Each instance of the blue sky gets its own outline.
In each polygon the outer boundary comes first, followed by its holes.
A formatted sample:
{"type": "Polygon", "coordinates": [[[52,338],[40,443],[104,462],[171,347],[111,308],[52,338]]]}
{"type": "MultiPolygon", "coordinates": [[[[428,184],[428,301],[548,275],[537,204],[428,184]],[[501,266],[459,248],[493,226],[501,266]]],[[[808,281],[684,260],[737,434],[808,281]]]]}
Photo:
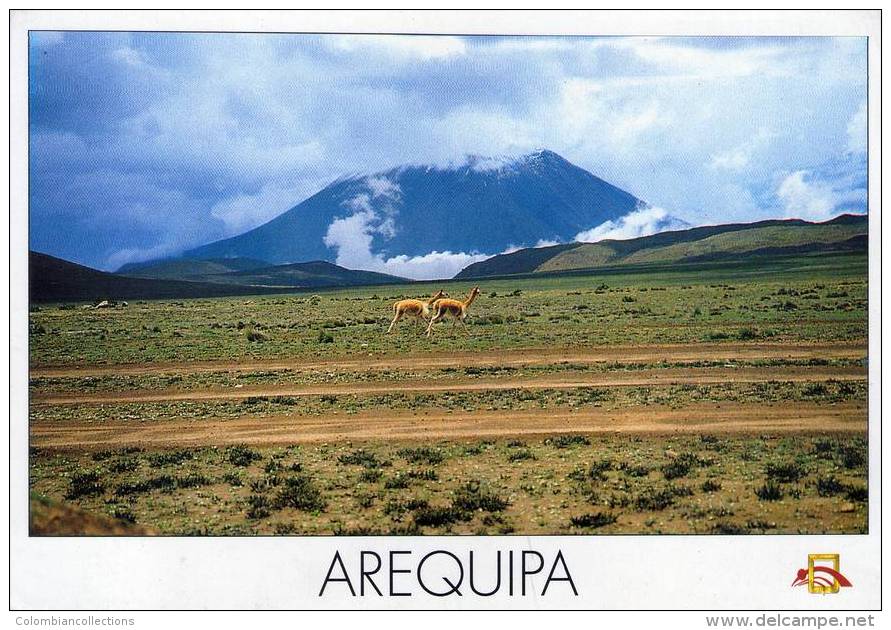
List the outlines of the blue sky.
{"type": "Polygon", "coordinates": [[[547,148],[692,225],[791,216],[819,220],[850,210],[866,210],[866,39],[860,38],[496,38],[492,37],[84,33],[32,33],[30,43],[30,203],[32,248],[99,268],[114,269],[126,262],[160,257],[250,229],[293,206],[345,173],[371,173],[404,163],[446,164],[468,154],[503,156],[547,148]]]}

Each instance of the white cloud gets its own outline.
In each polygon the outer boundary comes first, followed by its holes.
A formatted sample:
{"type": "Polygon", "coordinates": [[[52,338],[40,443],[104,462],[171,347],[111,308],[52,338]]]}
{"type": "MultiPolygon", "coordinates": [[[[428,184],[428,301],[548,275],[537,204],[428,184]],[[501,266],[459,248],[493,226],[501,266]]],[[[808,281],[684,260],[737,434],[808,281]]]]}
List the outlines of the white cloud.
{"type": "MultiPolygon", "coordinates": [[[[560,244],[559,240],[540,239],[530,247],[534,248],[542,248],[549,247],[560,244]]],[[[508,254],[525,249],[529,248],[530,246],[526,245],[519,245],[511,244],[499,254],[508,254]]]]}
{"type": "Polygon", "coordinates": [[[371,195],[364,193],[360,193],[342,203],[343,207],[347,208],[357,213],[362,213],[362,212],[374,214],[374,210],[371,204],[371,195]]]}
{"type": "Polygon", "coordinates": [[[379,256],[375,258],[382,261],[381,267],[376,270],[404,277],[421,280],[444,279],[451,278],[468,265],[490,258],[491,255],[459,253],[433,251],[425,255],[412,257],[401,255],[383,260],[379,256]]]}
{"type": "Polygon", "coordinates": [[[119,250],[108,257],[105,268],[112,271],[116,270],[125,264],[133,262],[139,262],[167,257],[177,253],[180,248],[178,244],[172,243],[163,243],[155,246],[142,248],[127,248],[119,250]]]}
{"type": "Polygon", "coordinates": [[[334,49],[344,52],[366,54],[370,53],[388,56],[393,60],[405,60],[416,59],[427,60],[440,59],[464,55],[467,49],[463,38],[450,36],[400,35],[339,35],[330,40],[334,49]]]}
{"type": "Polygon", "coordinates": [[[516,164],[516,158],[511,156],[488,156],[468,155],[459,166],[468,166],[474,171],[483,173],[503,170],[508,169],[516,164]]]}
{"type": "Polygon", "coordinates": [[[127,65],[136,68],[141,68],[148,65],[147,61],[143,53],[136,49],[128,47],[123,47],[113,50],[110,56],[115,60],[127,65]]]}
{"type": "Polygon", "coordinates": [[[607,221],[591,229],[578,233],[574,240],[578,242],[595,242],[606,239],[622,240],[645,236],[672,229],[682,229],[690,225],[673,217],[665,209],[649,206],[641,208],[614,221],[607,221]]]}
{"type": "Polygon", "coordinates": [[[416,280],[432,280],[450,278],[468,265],[492,257],[485,254],[443,251],[433,251],[422,256],[397,255],[388,258],[379,253],[373,253],[372,246],[376,235],[391,239],[396,233],[395,219],[396,210],[391,202],[398,201],[402,191],[397,183],[381,176],[365,178],[369,193],[359,193],[343,204],[354,213],[349,216],[336,219],[330,224],[324,238],[325,245],[337,251],[337,264],[347,268],[381,272],[416,280]],[[379,210],[374,207],[372,200],[381,199],[384,203],[378,202],[379,210]]]}
{"type": "Polygon", "coordinates": [[[420,280],[451,278],[466,266],[491,257],[485,254],[444,251],[433,251],[421,256],[398,255],[390,257],[372,251],[375,235],[390,238],[396,234],[395,221],[396,211],[391,202],[398,201],[401,191],[398,184],[384,177],[378,176],[364,179],[369,192],[357,194],[342,205],[352,211],[351,215],[335,219],[329,226],[323,241],[327,247],[336,249],[336,263],[346,268],[374,271],[420,280]],[[378,210],[372,202],[377,199],[381,199],[378,210]]]}
{"type": "MultiPolygon", "coordinates": [[[[866,47],[864,38],[470,38],[430,36],[156,34],[69,34],[32,35],[33,47],[55,43],[54,54],[32,56],[43,72],[35,72],[35,89],[46,96],[46,107],[34,111],[31,162],[35,196],[52,197],[53,205],[32,204],[32,219],[45,222],[43,243],[54,245],[115,235],[114,249],[152,246],[162,238],[160,231],[176,232],[183,247],[200,245],[263,222],[279,209],[295,205],[327,183],[347,173],[374,173],[404,163],[446,164],[464,154],[511,155],[545,147],[638,197],[697,223],[763,219],[782,212],[776,185],[786,174],[805,169],[815,172],[842,154],[862,151],[865,137],[866,47]],[[143,230],[129,230],[130,218],[116,215],[94,201],[118,194],[111,180],[75,207],[70,201],[77,173],[109,170],[145,174],[162,186],[178,187],[183,197],[175,207],[167,201],[163,225],[156,215],[143,230]],[[62,212],[80,212],[78,238],[53,232],[50,219],[62,212]],[[753,149],[747,145],[763,126],[777,133],[773,143],[753,149]],[[39,134],[52,134],[65,150],[55,151],[51,142],[38,142],[39,134]],[[139,63],[148,64],[164,76],[133,70],[139,63]],[[300,190],[287,201],[275,191],[300,190]]],[[[369,183],[369,199],[377,205],[390,191],[369,183]]],[[[482,169],[501,169],[505,162],[498,157],[473,166],[482,169]]],[[[377,208],[376,230],[387,230],[384,208],[377,208]]],[[[855,183],[865,178],[865,168],[851,167],[855,183]]],[[[78,261],[95,264],[100,254],[84,254],[78,261]]]]}
{"type": "Polygon", "coordinates": [[[731,149],[713,154],[709,162],[709,168],[737,172],[745,170],[751,163],[756,153],[768,147],[771,140],[777,135],[762,126],[753,137],[731,149]]]}
{"type": "Polygon", "coordinates": [[[146,53],[142,50],[128,46],[122,46],[111,51],[109,54],[114,63],[124,66],[128,72],[138,72],[145,78],[149,78],[156,81],[162,81],[169,78],[169,73],[164,69],[158,66],[154,65],[146,53]]]}
{"type": "Polygon", "coordinates": [[[369,210],[357,212],[348,217],[335,219],[329,226],[323,241],[327,247],[337,248],[337,263],[352,269],[366,269],[371,270],[377,263],[371,249],[373,238],[374,224],[377,220],[376,214],[369,210]]]}
{"type": "Polygon", "coordinates": [[[724,169],[732,171],[739,171],[745,168],[749,164],[750,156],[749,152],[743,147],[738,147],[712,156],[708,166],[714,169],[724,169]]]}
{"type": "Polygon", "coordinates": [[[369,189],[373,197],[384,197],[395,200],[398,200],[401,194],[401,189],[397,183],[385,177],[380,176],[376,177],[371,176],[366,178],[365,182],[369,189]]]}
{"type": "Polygon", "coordinates": [[[614,47],[630,49],[638,57],[665,71],[670,71],[699,78],[724,78],[730,76],[749,76],[755,74],[783,74],[785,69],[783,62],[784,50],[777,46],[760,45],[736,49],[715,50],[711,48],[684,45],[670,38],[630,37],[618,39],[611,43],[614,47]]]}
{"type": "Polygon", "coordinates": [[[60,44],[64,41],[64,32],[56,31],[32,31],[29,35],[31,43],[41,47],[48,47],[60,44]]]}
{"type": "MultiPolygon", "coordinates": [[[[563,82],[556,96],[557,101],[553,105],[557,114],[542,112],[542,118],[549,116],[555,118],[558,122],[549,121],[548,127],[557,127],[559,135],[555,136],[554,145],[558,146],[568,138],[588,138],[588,142],[582,141],[583,153],[609,153],[614,161],[624,161],[624,154],[635,156],[661,142],[663,133],[672,127],[678,116],[677,108],[670,94],[663,95],[649,86],[640,98],[629,98],[628,94],[639,89],[626,87],[616,88],[607,85],[600,79],[573,77],[563,82]]],[[[533,128],[528,133],[541,133],[533,128]]]]}
{"type": "Polygon", "coordinates": [[[789,218],[795,218],[813,221],[824,221],[833,217],[838,200],[837,196],[831,185],[825,182],[813,179],[807,180],[809,173],[803,169],[792,173],[785,177],[778,188],[777,194],[784,204],[784,217],[789,218]]]}
{"type": "Polygon", "coordinates": [[[380,254],[371,253],[374,234],[380,231],[379,217],[373,211],[363,210],[348,217],[336,219],[330,224],[324,239],[326,246],[333,248],[337,251],[336,263],[347,268],[381,272],[419,280],[450,278],[469,264],[487,259],[489,255],[434,251],[422,256],[410,256],[402,255],[386,258],[380,254]]]}
{"type": "Polygon", "coordinates": [[[867,149],[868,130],[867,109],[867,104],[864,100],[860,105],[855,113],[848,122],[847,129],[847,152],[854,154],[864,154],[867,149]]]}
{"type": "Polygon", "coordinates": [[[224,235],[229,236],[239,234],[258,226],[277,216],[292,207],[305,191],[299,188],[280,188],[273,184],[268,184],[255,194],[239,194],[225,199],[213,205],[210,214],[224,223],[224,235]]]}
{"type": "Polygon", "coordinates": [[[491,46],[495,49],[506,52],[515,53],[554,52],[569,52],[580,47],[584,47],[587,42],[576,40],[569,38],[526,38],[520,37],[499,39],[491,46]]]}
{"type": "Polygon", "coordinates": [[[621,143],[631,140],[657,125],[667,123],[665,117],[660,114],[660,107],[658,103],[652,102],[642,108],[629,110],[622,113],[613,124],[612,133],[614,140],[621,143]]]}

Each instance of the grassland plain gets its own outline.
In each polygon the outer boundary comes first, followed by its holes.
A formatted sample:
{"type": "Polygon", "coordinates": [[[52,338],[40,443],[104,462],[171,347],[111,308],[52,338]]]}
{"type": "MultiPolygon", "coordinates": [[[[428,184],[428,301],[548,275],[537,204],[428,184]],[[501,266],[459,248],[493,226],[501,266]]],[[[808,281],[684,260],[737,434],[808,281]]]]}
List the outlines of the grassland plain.
{"type": "Polygon", "coordinates": [[[31,486],[36,506],[60,503],[163,534],[485,533],[731,533],[860,532],[866,530],[867,311],[866,256],[840,254],[564,275],[390,286],[271,296],[134,302],[124,309],[84,310],[77,304],[41,304],[30,312],[31,486]],[[386,336],[394,300],[443,290],[462,297],[477,283],[483,292],[470,308],[468,335],[446,323],[424,339],[420,325],[405,321],[386,336]]]}

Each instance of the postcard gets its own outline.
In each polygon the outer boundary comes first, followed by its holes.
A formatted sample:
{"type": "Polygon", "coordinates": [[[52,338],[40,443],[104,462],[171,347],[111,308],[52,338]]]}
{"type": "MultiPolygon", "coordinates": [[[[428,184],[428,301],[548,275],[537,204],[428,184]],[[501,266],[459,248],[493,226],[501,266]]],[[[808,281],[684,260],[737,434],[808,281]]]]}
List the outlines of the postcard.
{"type": "Polygon", "coordinates": [[[753,625],[797,625],[794,610],[827,625],[869,625],[881,603],[879,184],[880,12],[789,12],[84,12],[24,11],[11,14],[11,611],[81,611],[212,610],[499,609],[746,611],[753,625]]]}

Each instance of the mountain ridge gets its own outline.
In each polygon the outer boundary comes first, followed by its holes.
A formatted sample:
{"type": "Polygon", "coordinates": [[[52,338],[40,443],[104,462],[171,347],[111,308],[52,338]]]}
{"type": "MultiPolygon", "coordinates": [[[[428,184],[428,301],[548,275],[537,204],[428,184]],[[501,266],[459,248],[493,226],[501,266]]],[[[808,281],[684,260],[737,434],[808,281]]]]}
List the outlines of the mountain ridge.
{"type": "Polygon", "coordinates": [[[433,252],[496,253],[516,245],[531,245],[543,240],[571,240],[576,234],[627,215],[646,205],[642,200],[549,151],[543,149],[514,159],[465,156],[464,162],[450,165],[401,165],[370,174],[340,178],[277,217],[242,234],[185,251],[182,257],[199,259],[241,257],[256,258],[278,264],[318,259],[344,264],[355,248],[367,247],[367,254],[387,258],[396,256],[419,257],[433,252]]]}
{"type": "Polygon", "coordinates": [[[163,279],[187,279],[187,277],[199,277],[207,275],[257,269],[271,265],[266,261],[244,258],[227,258],[197,259],[167,258],[158,260],[138,263],[127,263],[116,270],[114,274],[136,277],[163,279]]]}
{"type": "Polygon", "coordinates": [[[203,280],[185,280],[166,277],[138,277],[102,271],[39,252],[31,251],[29,255],[29,297],[32,302],[155,299],[178,299],[278,293],[282,292],[340,287],[406,283],[408,279],[371,272],[349,270],[324,261],[281,266],[268,266],[260,269],[205,276],[203,280]]]}
{"type": "Polygon", "coordinates": [[[606,239],[592,243],[570,243],[535,249],[523,249],[471,264],[460,271],[454,279],[465,279],[597,268],[627,264],[707,260],[772,254],[859,250],[867,248],[868,215],[844,214],[821,223],[810,222],[799,219],[772,219],[749,223],[736,223],[697,227],[623,240],[606,239]]]}

